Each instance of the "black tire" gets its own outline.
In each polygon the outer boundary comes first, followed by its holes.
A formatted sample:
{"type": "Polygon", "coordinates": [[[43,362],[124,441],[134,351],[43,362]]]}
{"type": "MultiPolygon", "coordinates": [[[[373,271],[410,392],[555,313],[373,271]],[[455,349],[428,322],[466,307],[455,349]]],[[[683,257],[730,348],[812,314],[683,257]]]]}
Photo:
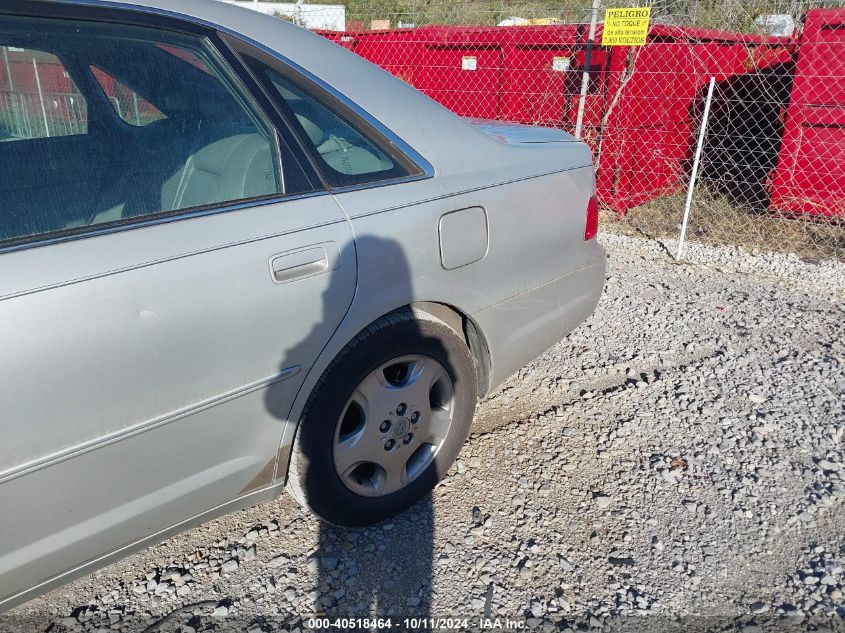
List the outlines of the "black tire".
{"type": "Polygon", "coordinates": [[[404,310],[386,315],[369,326],[344,348],[325,371],[312,393],[304,410],[293,447],[287,485],[289,491],[303,505],[321,518],[336,525],[356,527],[377,523],[402,511],[430,491],[454,463],[469,433],[476,404],[476,374],[473,358],[462,336],[439,319],[418,311],[404,310]],[[345,405],[363,379],[381,365],[395,358],[410,354],[418,354],[432,358],[443,366],[451,378],[454,396],[452,422],[446,437],[429,466],[418,476],[397,492],[379,497],[369,497],[356,494],[345,485],[334,467],[333,447],[335,432],[345,405]]]}

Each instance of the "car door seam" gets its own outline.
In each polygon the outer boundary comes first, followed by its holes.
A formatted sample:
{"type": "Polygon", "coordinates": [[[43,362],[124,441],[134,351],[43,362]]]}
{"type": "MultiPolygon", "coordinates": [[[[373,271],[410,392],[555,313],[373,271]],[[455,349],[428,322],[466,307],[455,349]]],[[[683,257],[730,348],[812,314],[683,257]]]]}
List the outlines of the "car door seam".
{"type": "MultiPolygon", "coordinates": [[[[336,196],[332,195],[332,199],[341,211],[350,233],[351,243],[354,254],[353,268],[354,272],[354,285],[353,292],[345,311],[332,332],[326,339],[325,343],[303,376],[296,393],[290,401],[290,406],[287,411],[287,419],[289,420],[299,401],[303,390],[315,367],[320,363],[326,350],[333,341],[345,322],[359,293],[360,270],[359,268],[358,243],[354,226],[348,213],[341,201],[336,196]]],[[[293,424],[286,426],[280,438],[280,443],[276,455],[276,463],[274,469],[273,484],[284,483],[287,477],[287,471],[290,455],[290,446],[298,429],[300,420],[296,419],[293,424]],[[280,474],[281,466],[284,466],[284,472],[280,474]],[[283,459],[283,455],[287,455],[287,460],[283,459]]]]}

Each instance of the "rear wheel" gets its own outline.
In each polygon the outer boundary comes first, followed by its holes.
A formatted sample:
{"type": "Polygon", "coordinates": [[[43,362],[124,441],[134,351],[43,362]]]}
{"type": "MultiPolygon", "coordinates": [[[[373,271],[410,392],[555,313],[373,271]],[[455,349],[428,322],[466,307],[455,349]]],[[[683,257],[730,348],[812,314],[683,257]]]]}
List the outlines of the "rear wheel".
{"type": "Polygon", "coordinates": [[[462,337],[439,319],[411,310],[393,313],[378,320],[346,346],[321,377],[304,411],[291,460],[288,486],[296,498],[323,519],[340,525],[359,526],[375,523],[403,510],[430,490],[452,465],[468,434],[475,408],[476,388],[474,361],[462,337]]]}

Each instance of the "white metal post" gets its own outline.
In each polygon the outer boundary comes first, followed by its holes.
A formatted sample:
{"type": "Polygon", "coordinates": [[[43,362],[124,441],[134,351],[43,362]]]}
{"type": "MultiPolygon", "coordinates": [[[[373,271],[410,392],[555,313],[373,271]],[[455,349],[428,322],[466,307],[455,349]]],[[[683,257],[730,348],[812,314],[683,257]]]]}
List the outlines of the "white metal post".
{"type": "Polygon", "coordinates": [[[137,93],[133,91],[133,96],[134,112],[136,125],[140,127],[141,123],[139,109],[139,104],[138,97],[137,93]]]}
{"type": "Polygon", "coordinates": [[[586,97],[588,90],[592,50],[594,45],[595,34],[598,14],[600,6],[600,0],[592,0],[591,18],[587,42],[586,44],[584,70],[582,76],[582,81],[576,121],[575,137],[580,140],[581,136],[586,97]]]}
{"type": "Polygon", "coordinates": [[[12,111],[11,114],[14,118],[14,122],[10,121],[11,125],[16,125],[14,132],[19,135],[22,128],[20,121],[20,108],[15,99],[15,92],[8,52],[8,47],[4,46],[2,48],[6,74],[8,83],[9,99],[9,103],[12,111]]]}
{"type": "Polygon", "coordinates": [[[14,87],[11,68],[8,53],[8,47],[4,46],[2,47],[9,90],[10,92],[14,92],[14,87]]]}
{"type": "Polygon", "coordinates": [[[698,170],[709,114],[715,83],[715,78],[711,77],[708,88],[698,139],[695,156],[689,183],[683,219],[676,256],[676,260],[681,260],[685,237],[694,189],[697,177],[698,170]]]}
{"type": "Polygon", "coordinates": [[[35,58],[32,59],[36,82],[45,128],[46,136],[50,138],[50,133],[47,114],[38,70],[37,62],[35,58]]]}

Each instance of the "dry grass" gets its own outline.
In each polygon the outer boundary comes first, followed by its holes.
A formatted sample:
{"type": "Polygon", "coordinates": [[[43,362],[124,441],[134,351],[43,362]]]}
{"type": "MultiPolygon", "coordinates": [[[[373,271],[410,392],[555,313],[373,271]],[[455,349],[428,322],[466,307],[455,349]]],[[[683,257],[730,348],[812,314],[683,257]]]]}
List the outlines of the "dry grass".
{"type": "MultiPolygon", "coordinates": [[[[810,217],[787,218],[778,216],[766,211],[753,211],[731,203],[722,196],[714,196],[705,191],[697,191],[688,222],[687,239],[709,244],[741,246],[753,252],[773,251],[794,253],[803,258],[832,259],[845,261],[845,223],[834,223],[815,220],[810,217]]],[[[602,215],[602,228],[607,231],[653,238],[677,238],[682,224],[685,193],[680,193],[633,208],[625,217],[618,220],[613,212],[605,211],[602,215]]]]}

